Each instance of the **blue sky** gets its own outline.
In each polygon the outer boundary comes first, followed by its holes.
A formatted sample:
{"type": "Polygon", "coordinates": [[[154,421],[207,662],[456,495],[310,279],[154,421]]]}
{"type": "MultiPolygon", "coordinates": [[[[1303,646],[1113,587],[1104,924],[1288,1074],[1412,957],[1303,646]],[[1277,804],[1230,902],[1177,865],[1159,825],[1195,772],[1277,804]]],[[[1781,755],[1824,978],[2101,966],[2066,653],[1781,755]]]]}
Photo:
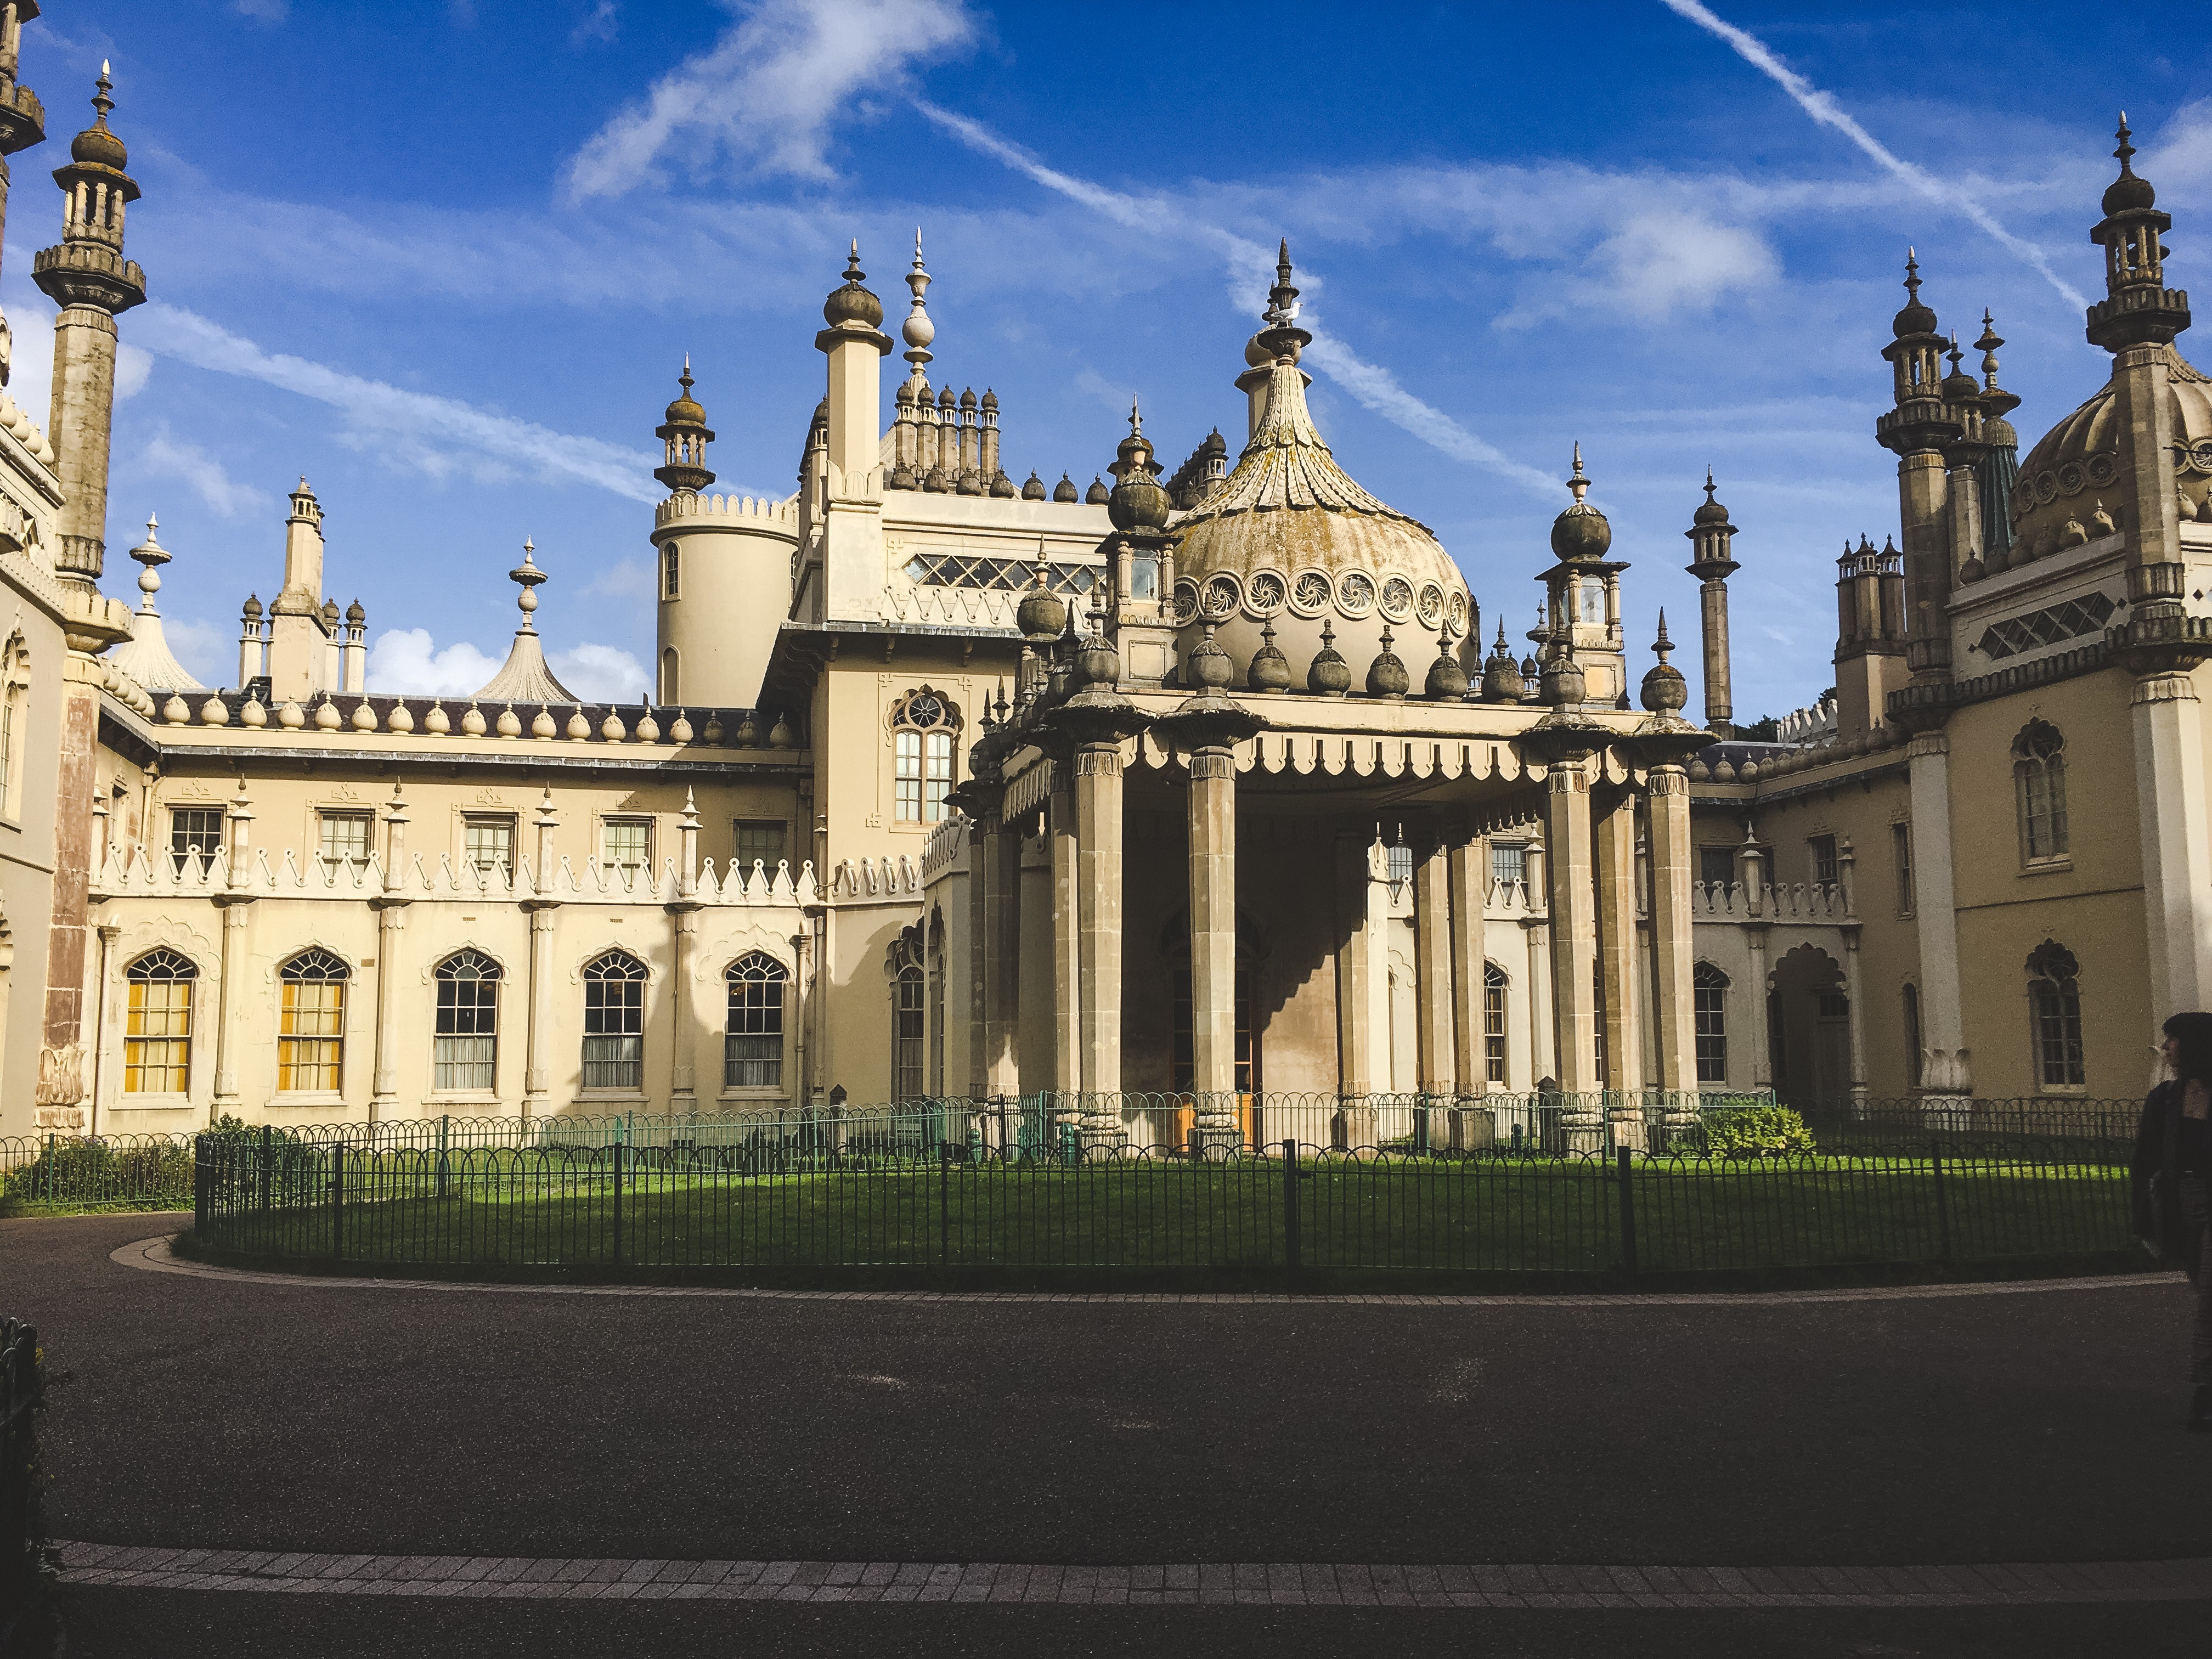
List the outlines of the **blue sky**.
{"type": "Polygon", "coordinates": [[[171,641],[204,678],[232,680],[240,603],[278,586],[285,490],[304,471],[326,506],[331,592],[368,607],[374,689],[467,691],[488,675],[518,620],[506,574],[527,534],[552,576],[538,622],[569,683],[599,695],[641,690],[653,631],[647,557],[654,427],[690,350],[724,489],[787,493],[824,368],[811,341],[850,237],[894,317],[914,226],[927,235],[939,380],[1000,394],[1008,471],[1086,481],[1111,459],[1133,392],[1171,464],[1214,427],[1241,434],[1240,350],[1264,301],[1261,255],[1286,234],[1307,295],[1316,417],[1355,477],[1439,533],[1490,617],[1526,629],[1576,439],[1613,522],[1638,654],[1661,605],[1684,641],[1696,614],[1683,535],[1709,463],[1741,529],[1734,604],[1739,718],[1802,704],[1832,680],[1833,557],[1847,537],[1894,530],[1893,462],[1871,442],[1905,245],[1917,245],[1929,303],[1970,342],[1992,307],[2026,444],[2104,382],[2109,361],[2083,343],[2078,297],[2100,287],[2092,224],[2122,105],[2175,225],[2171,281],[2203,286],[2212,257],[2212,69],[2173,48],[2167,13],[2108,9],[2086,42],[2078,7],[1810,8],[1672,0],[1576,9],[1425,4],[998,7],[961,0],[459,0],[394,6],[331,0],[58,0],[24,31],[23,76],[49,110],[49,143],[16,157],[0,294],[15,336],[15,396],[45,418],[52,307],[28,282],[32,252],[58,238],[58,166],[105,57],[143,198],[128,228],[155,301],[124,318],[106,586],[135,599],[125,550],[159,510],[171,641]]]}

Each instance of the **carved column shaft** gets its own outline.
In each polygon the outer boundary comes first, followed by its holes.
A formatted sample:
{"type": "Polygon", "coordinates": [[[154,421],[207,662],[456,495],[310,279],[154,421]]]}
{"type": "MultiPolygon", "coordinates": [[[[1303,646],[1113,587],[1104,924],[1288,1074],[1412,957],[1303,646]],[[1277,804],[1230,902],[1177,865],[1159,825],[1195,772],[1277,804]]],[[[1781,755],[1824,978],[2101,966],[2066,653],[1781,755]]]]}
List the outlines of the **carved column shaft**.
{"type": "Polygon", "coordinates": [[[1595,837],[1588,774],[1580,762],[1553,763],[1547,779],[1547,840],[1550,869],[1551,978],[1556,1040],[1557,1082],[1571,1097],[1566,1108],[1570,1144],[1583,1151],[1601,1144],[1601,1117],[1594,1097],[1602,1083],[1596,1071],[1595,1002],[1597,933],[1594,877],[1595,837]]]}
{"type": "Polygon", "coordinates": [[[1236,1130],[1236,990],[1237,968],[1235,768],[1230,747],[1198,748],[1189,756],[1188,818],[1189,942],[1192,989],[1193,1087],[1197,1097],[1198,1127],[1206,1135],[1236,1130]]]}
{"type": "Polygon", "coordinates": [[[1080,1029],[1085,1134],[1120,1131],[1123,845],[1123,763],[1118,742],[1085,743],[1075,753],[1074,797],[1079,850],[1080,893],[1079,921],[1080,1029]]]}
{"type": "Polygon", "coordinates": [[[1073,784],[1064,768],[1059,768],[1048,803],[1053,904],[1053,953],[1051,968],[1054,1018],[1053,1088],[1065,1100],[1071,1099],[1082,1090],[1082,1020],[1080,933],[1080,854],[1073,784]]]}
{"type": "Polygon", "coordinates": [[[1452,981],[1454,1043],[1453,1065],[1457,1094],[1468,1096],[1484,1093],[1488,1083],[1487,1051],[1485,1037],[1486,969],[1486,913],[1489,884],[1489,848],[1487,839],[1479,836],[1449,848],[1447,862],[1450,924],[1449,955],[1452,981]]]}
{"type": "Polygon", "coordinates": [[[1620,1144],[1641,1146],[1644,1121],[1637,1092],[1642,1085],[1643,1050],[1638,951],[1636,872],[1636,797],[1625,787],[1611,793],[1595,818],[1601,977],[1604,993],[1605,1066],[1602,1086],[1614,1097],[1607,1106],[1620,1144]]]}
{"type": "Polygon", "coordinates": [[[1459,1092],[1455,1042],[1449,850],[1440,837],[1431,837],[1422,846],[1413,878],[1415,921],[1417,1014],[1416,1024],[1419,1087],[1425,1094],[1448,1098],[1459,1092]]]}
{"type": "Polygon", "coordinates": [[[1654,1013],[1661,1089],[1668,1094],[1668,1109],[1673,1127],[1680,1127],[1695,1117],[1698,1086],[1695,1048],[1692,885],[1695,874],[1687,777],[1680,765],[1663,765],[1651,769],[1649,797],[1650,901],[1656,1004],[1654,1013]]]}

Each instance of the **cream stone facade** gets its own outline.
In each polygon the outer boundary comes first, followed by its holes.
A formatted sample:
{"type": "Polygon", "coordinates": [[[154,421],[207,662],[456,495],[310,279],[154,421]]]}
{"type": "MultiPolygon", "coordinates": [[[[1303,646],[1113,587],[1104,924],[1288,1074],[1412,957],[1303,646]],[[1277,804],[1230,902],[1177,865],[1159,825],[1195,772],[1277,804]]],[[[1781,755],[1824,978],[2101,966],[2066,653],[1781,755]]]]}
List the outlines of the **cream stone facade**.
{"type": "MultiPolygon", "coordinates": [[[[161,638],[158,526],[137,546],[139,609],[100,593],[116,318],[145,293],[121,246],[131,183],[105,81],[61,182],[65,234],[36,272],[61,309],[47,432],[0,401],[0,603],[9,606],[0,748],[0,1133],[629,1112],[708,1115],[933,1097],[1036,1101],[1090,1146],[1370,1136],[1412,1101],[1432,1136],[1486,1139],[1529,1097],[1555,1097],[1571,1142],[1639,1144],[1722,1089],[1816,1102],[2126,1094],[2151,1018],[2212,992],[2212,860],[2199,665],[2212,655],[2212,397],[2173,349],[2187,301],[2162,286],[2161,216],[2125,161],[2094,235],[2110,252],[2111,292],[2089,328],[2115,355],[2113,381],[2020,463],[1987,325],[1984,380],[1941,369],[1944,340],[1911,266],[1890,357],[1897,401],[1876,435],[1899,459],[1903,549],[1850,548],[1839,566],[1836,695],[1758,742],[1733,726],[1728,610],[1736,532],[1710,477],[1691,525],[1705,721],[1693,724],[1664,626],[1639,673],[1620,622],[1626,573],[1577,447],[1526,656],[1431,532],[1357,484],[1313,424],[1287,249],[1258,331],[1224,363],[1246,417],[1240,447],[1212,431],[1170,473],[1134,410],[1113,462],[1086,486],[1009,471],[1020,435],[995,397],[937,384],[921,239],[908,269],[902,378],[857,250],[823,306],[824,398],[805,420],[790,497],[719,495],[690,362],[659,427],[666,496],[647,525],[659,588],[653,702],[589,704],[551,673],[532,613],[549,570],[525,543],[509,660],[473,698],[390,696],[366,684],[366,615],[330,597],[322,501],[304,477],[291,495],[271,603],[244,602],[234,685],[197,685],[161,638]]],[[[12,82],[21,3],[0,5],[0,151],[41,137],[36,102],[12,82]]]]}

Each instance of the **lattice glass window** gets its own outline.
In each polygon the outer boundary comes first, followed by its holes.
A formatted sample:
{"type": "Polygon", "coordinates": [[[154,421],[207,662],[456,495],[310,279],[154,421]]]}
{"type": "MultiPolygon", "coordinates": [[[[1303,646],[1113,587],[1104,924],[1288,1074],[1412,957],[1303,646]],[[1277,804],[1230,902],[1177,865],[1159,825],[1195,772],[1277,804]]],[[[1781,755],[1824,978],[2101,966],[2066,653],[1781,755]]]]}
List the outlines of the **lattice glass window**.
{"type": "Polygon", "coordinates": [[[465,860],[487,877],[498,876],[511,878],[513,873],[514,821],[511,817],[468,815],[464,819],[465,860]]]}
{"type": "Polygon", "coordinates": [[[913,1100],[923,1097],[925,1033],[925,976],[920,966],[910,964],[900,970],[896,983],[893,1096],[896,1100],[913,1100]]]}
{"type": "Polygon", "coordinates": [[[2054,727],[2039,720],[2029,721],[2013,743],[2023,859],[2031,863],[2065,857],[2069,848],[2063,735],[2054,727]]]}
{"type": "Polygon", "coordinates": [[[1733,884],[1736,878],[1735,848],[1707,846],[1698,848],[1699,880],[1708,886],[1725,889],[1733,884]]]}
{"type": "Polygon", "coordinates": [[[1507,1081],[1507,1002],[1509,981],[1505,974],[1496,963],[1486,962],[1484,972],[1483,1028],[1487,1081],[1502,1085],[1507,1081]]]}
{"type": "Polygon", "coordinates": [[[588,1090],[635,1090],[642,1088],[642,999],[647,971],[642,963],[623,951],[613,950],[592,961],[583,970],[585,990],[585,1032],[582,1041],[582,1086],[588,1090]]]}
{"type": "Polygon", "coordinates": [[[365,863],[369,856],[374,818],[370,812],[325,811],[319,813],[319,856],[327,863],[356,866],[365,863]]]}
{"type": "Polygon", "coordinates": [[[649,868],[652,857],[652,821],[646,818],[611,818],[602,821],[603,863],[607,867],[630,876],[641,868],[649,868]]]}
{"type": "Polygon", "coordinates": [[[1400,844],[1386,847],[1388,879],[1394,888],[1411,881],[1413,871],[1413,854],[1410,846],[1400,844]]]}
{"type": "Polygon", "coordinates": [[[680,551],[678,544],[672,540],[664,545],[662,556],[663,596],[664,599],[676,599],[680,594],[680,551]]]}
{"type": "Polygon", "coordinates": [[[749,879],[757,861],[767,874],[774,875],[784,857],[787,823],[780,820],[738,820],[733,824],[738,865],[749,879]]]}
{"type": "Polygon", "coordinates": [[[1696,963],[1692,977],[1695,1056],[1698,1083],[1725,1084],[1727,1078],[1726,994],[1731,982],[1726,974],[1711,963],[1696,963]]]}
{"type": "Polygon", "coordinates": [[[171,851],[174,870],[181,875],[196,861],[200,871],[205,871],[215,850],[222,844],[225,824],[225,811],[219,807],[179,807],[170,810],[171,851]]]}
{"type": "Polygon", "coordinates": [[[927,685],[907,695],[893,712],[895,817],[900,822],[939,823],[946,816],[946,799],[953,784],[955,744],[961,720],[957,706],[927,685]]]}
{"type": "MultiPolygon", "coordinates": [[[[1036,566],[1033,561],[984,556],[952,550],[916,551],[902,568],[909,581],[925,585],[1012,592],[1033,586],[1036,566]]],[[[1053,562],[1048,564],[1048,587],[1062,594],[1089,594],[1103,574],[1098,566],[1053,562]]]]}
{"type": "Polygon", "coordinates": [[[2038,611],[1994,624],[1976,641],[1976,648],[1993,661],[2069,640],[2101,633],[2118,608],[2118,602],[2105,594],[2094,593],[2068,600],[2038,611]]]}
{"type": "Polygon", "coordinates": [[[2076,959],[2063,947],[2048,939],[2027,959],[2039,1081],[2044,1088],[2083,1087],[2086,1079],[2076,959]]]}
{"type": "Polygon", "coordinates": [[[1812,837],[1808,842],[1813,883],[1817,886],[1834,887],[1840,879],[1837,838],[1832,835],[1812,837]]]}
{"type": "Polygon", "coordinates": [[[316,947],[291,958],[280,969],[281,1001],[277,1085],[280,1091],[336,1092],[342,1090],[345,995],[350,969],[329,951],[316,947]]]}
{"type": "Polygon", "coordinates": [[[133,961],[126,971],[128,998],[124,1085],[125,1093],[183,1094],[188,1090],[191,1003],[197,969],[192,962],[165,946],[133,961]]]}
{"type": "Polygon", "coordinates": [[[490,1091],[495,1087],[495,1051],[500,966],[476,950],[465,950],[440,963],[434,971],[436,994],[434,1086],[438,1091],[490,1091]]]}
{"type": "Polygon", "coordinates": [[[1523,843],[1493,841],[1491,844],[1491,874],[1494,883],[1507,886],[1525,882],[1527,848],[1523,843]]]}
{"type": "Polygon", "coordinates": [[[739,958],[725,971],[727,991],[725,1072],[725,1087],[780,1087],[783,1061],[786,995],[788,976],[783,963],[756,951],[739,958]]]}

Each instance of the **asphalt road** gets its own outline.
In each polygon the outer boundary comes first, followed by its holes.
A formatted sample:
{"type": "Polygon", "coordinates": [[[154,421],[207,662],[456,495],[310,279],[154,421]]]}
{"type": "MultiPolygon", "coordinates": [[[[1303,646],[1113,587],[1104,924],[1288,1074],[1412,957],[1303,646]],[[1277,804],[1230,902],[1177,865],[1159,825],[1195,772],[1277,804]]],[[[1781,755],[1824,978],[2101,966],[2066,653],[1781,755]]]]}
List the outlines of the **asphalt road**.
{"type": "MultiPolygon", "coordinates": [[[[557,1296],[224,1284],[121,1268],[107,1252],[165,1224],[130,1217],[0,1222],[0,1305],[35,1320],[64,1384],[49,1414],[50,1527],[59,1536],[149,1545],[452,1554],[1060,1561],[1542,1561],[1758,1565],[2106,1559],[2212,1554],[2212,1437],[2181,1434],[2188,1298],[2175,1285],[1967,1297],[1616,1308],[854,1302],[557,1296]]],[[[1388,1644],[1393,1614],[1080,1609],[923,1613],[753,1607],[561,1610],[486,1604],[439,1611],[440,1630],[545,1633],[529,1651],[659,1628],[673,1652],[758,1627],[793,1653],[902,1617],[916,1652],[944,1618],[968,1652],[1015,1651],[1045,1627],[1086,1633],[1068,1652],[1175,1651],[1196,1637],[1230,1653],[1278,1628],[1267,1651],[1328,1650],[1328,1631],[1364,1628],[1388,1644]]],[[[160,1651],[250,1650],[310,1598],[77,1592],[82,1652],[128,1652],[134,1609],[179,1608],[160,1651]]],[[[1859,1647],[1783,1644],[1789,1652],[1981,1652],[1979,1632],[2056,1642],[2073,1615],[2047,1609],[1960,1613],[1954,1646],[1828,1613],[1804,1630],[1868,1632],[1859,1647]]],[[[1620,1626],[1644,1651],[1773,1652],[1788,1619],[1670,1613],[1620,1626]]],[[[1497,1652],[1549,1653],[1623,1615],[1486,1615],[1497,1652]]],[[[2151,1653],[2175,1609],[2085,1609],[2151,1653]]],[[[420,1605],[337,1607],[334,1632],[423,1617],[420,1605]]],[[[368,1651],[314,1641],[289,1650],[368,1651]]]]}

